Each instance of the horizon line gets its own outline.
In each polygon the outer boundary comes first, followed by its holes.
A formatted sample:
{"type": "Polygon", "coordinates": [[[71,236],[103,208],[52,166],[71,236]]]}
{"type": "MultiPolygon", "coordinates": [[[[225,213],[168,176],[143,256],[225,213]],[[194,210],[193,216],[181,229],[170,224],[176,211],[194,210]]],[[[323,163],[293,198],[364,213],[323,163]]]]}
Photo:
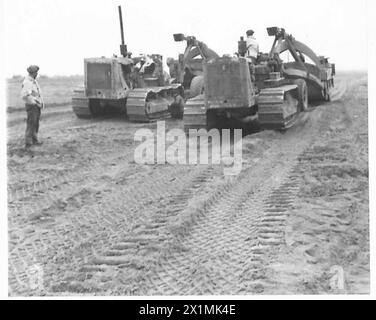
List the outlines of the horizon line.
{"type": "MultiPolygon", "coordinates": [[[[39,78],[42,77],[47,77],[51,78],[58,77],[82,77],[85,75],[83,74],[52,74],[54,75],[48,74],[41,74],[37,77],[39,78]]],[[[336,72],[337,74],[343,72],[368,72],[368,69],[342,69],[340,70],[336,70],[336,72]]],[[[22,74],[13,74],[15,75],[11,75],[4,78],[7,80],[11,80],[13,78],[23,77],[26,75],[22,74]]]]}

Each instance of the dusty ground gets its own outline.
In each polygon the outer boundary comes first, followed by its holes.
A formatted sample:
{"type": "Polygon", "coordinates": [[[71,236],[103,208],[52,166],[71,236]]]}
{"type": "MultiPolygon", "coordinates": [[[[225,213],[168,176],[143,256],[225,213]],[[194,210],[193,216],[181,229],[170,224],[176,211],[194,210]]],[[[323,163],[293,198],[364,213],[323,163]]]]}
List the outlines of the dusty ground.
{"type": "MultiPolygon", "coordinates": [[[[10,115],[8,119],[9,257],[9,295],[75,295],[79,294],[116,295],[169,295],[369,293],[368,166],[367,78],[365,74],[342,74],[338,78],[333,102],[313,108],[302,116],[298,125],[284,133],[264,131],[243,138],[243,170],[238,177],[224,177],[221,166],[139,165],[133,162],[134,132],[141,127],[155,129],[155,124],[132,124],[120,119],[79,120],[67,109],[48,109],[41,123],[40,137],[45,143],[31,153],[23,152],[24,115],[10,115]],[[35,269],[42,274],[42,283],[35,287],[35,269]],[[334,281],[343,271],[344,287],[334,281]]],[[[182,122],[169,120],[168,128],[182,127],[182,122]]]]}

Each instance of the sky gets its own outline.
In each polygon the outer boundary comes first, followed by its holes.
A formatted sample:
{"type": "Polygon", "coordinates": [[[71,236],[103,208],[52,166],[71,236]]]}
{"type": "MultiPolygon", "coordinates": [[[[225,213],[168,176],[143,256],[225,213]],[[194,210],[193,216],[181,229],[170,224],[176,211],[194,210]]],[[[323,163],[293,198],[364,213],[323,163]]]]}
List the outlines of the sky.
{"type": "Polygon", "coordinates": [[[23,75],[28,65],[35,64],[40,65],[40,74],[57,75],[83,74],[83,58],[119,55],[120,33],[117,6],[122,5],[125,33],[125,41],[129,50],[135,55],[142,53],[158,53],[163,55],[165,61],[167,57],[176,57],[184,51],[184,44],[173,42],[173,33],[182,33],[195,36],[221,55],[234,53],[237,49],[237,42],[249,28],[254,30],[262,52],[269,51],[273,39],[266,34],[266,26],[282,26],[298,40],[304,42],[318,54],[330,57],[330,61],[336,63],[337,70],[367,69],[367,0],[317,0],[313,1],[293,0],[269,0],[265,1],[255,0],[208,1],[200,0],[192,0],[188,2],[173,0],[154,1],[150,0],[89,0],[3,0],[4,4],[5,43],[5,73],[7,77],[17,74],[23,75]]]}

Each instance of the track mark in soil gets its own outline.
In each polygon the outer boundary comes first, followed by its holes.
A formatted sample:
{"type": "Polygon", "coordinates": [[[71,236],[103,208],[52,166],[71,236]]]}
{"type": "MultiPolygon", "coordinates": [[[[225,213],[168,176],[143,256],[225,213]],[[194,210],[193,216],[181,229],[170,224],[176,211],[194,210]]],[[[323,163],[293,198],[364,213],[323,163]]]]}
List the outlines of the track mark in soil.
{"type": "Polygon", "coordinates": [[[176,237],[175,241],[177,245],[160,257],[155,269],[150,271],[138,289],[137,294],[156,295],[195,295],[240,294],[261,293],[267,284],[264,274],[264,268],[270,260],[270,251],[284,244],[284,226],[286,217],[299,187],[296,181],[295,174],[287,175],[286,182],[275,188],[264,185],[260,191],[256,192],[249,184],[249,174],[243,173],[243,177],[224,186],[211,195],[211,199],[205,202],[205,210],[196,214],[195,223],[183,234],[176,237]]]}
{"type": "Polygon", "coordinates": [[[78,270],[78,274],[75,278],[85,279],[80,282],[68,278],[58,284],[53,286],[52,290],[55,292],[76,292],[76,293],[105,291],[111,285],[116,285],[114,281],[116,277],[121,283],[128,283],[123,289],[123,294],[133,294],[135,289],[138,285],[141,277],[140,273],[148,270],[154,265],[160,255],[168,249],[173,239],[174,230],[171,229],[171,221],[187,206],[188,202],[199,190],[206,181],[212,177],[214,170],[212,167],[207,167],[192,179],[188,185],[177,194],[170,197],[166,201],[155,207],[154,215],[139,223],[130,230],[125,237],[119,238],[117,242],[105,250],[100,253],[94,250],[91,258],[78,270]],[[112,274],[111,278],[106,277],[108,273],[112,274]]]}

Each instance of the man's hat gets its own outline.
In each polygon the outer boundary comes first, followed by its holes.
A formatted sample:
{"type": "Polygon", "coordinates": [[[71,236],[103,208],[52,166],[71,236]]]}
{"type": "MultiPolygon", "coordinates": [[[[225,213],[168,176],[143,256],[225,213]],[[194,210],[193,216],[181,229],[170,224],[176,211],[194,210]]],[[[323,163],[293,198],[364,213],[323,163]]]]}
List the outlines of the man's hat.
{"type": "Polygon", "coordinates": [[[30,74],[33,73],[38,72],[39,68],[39,66],[35,65],[31,65],[27,68],[27,72],[30,74]]]}
{"type": "Polygon", "coordinates": [[[252,30],[247,30],[246,33],[247,36],[252,36],[254,33],[254,31],[252,30]]]}

